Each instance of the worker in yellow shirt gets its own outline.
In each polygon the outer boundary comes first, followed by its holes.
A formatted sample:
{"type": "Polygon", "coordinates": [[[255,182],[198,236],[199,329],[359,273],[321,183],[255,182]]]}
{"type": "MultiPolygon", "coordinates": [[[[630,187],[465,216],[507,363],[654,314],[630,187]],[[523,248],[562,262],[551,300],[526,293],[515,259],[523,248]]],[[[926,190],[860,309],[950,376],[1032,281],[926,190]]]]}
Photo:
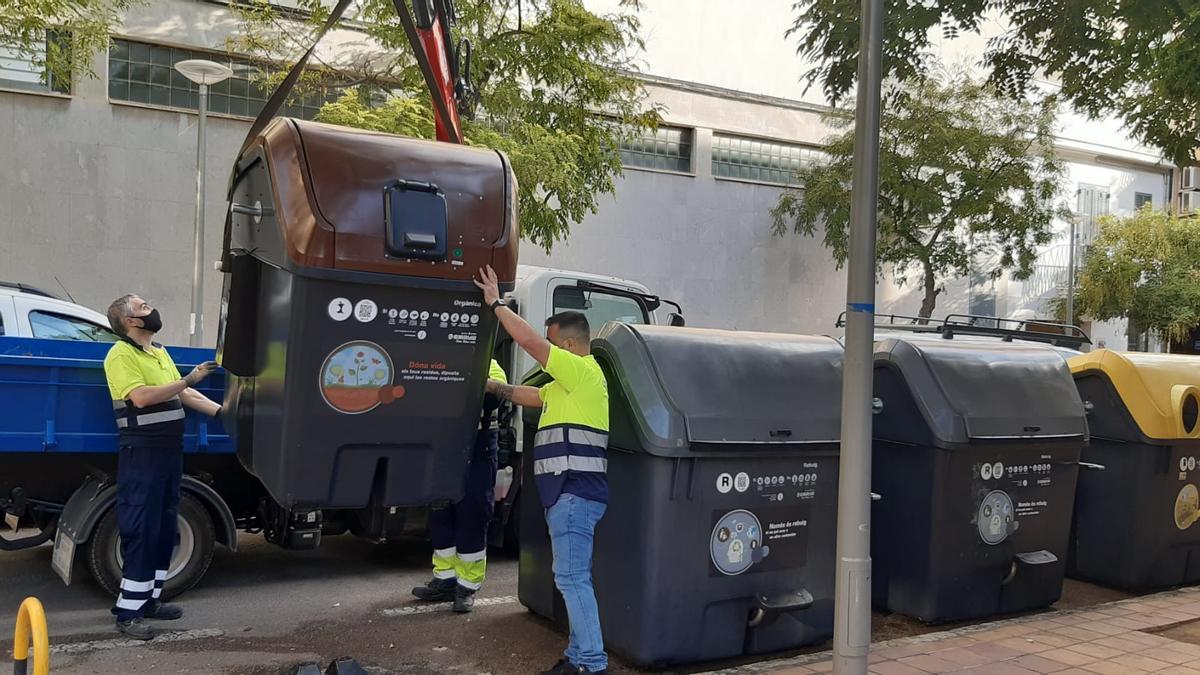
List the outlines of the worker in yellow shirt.
{"type": "Polygon", "coordinates": [[[555,583],[564,598],[570,624],[570,638],[563,659],[541,675],[578,675],[607,673],[607,662],[591,575],[594,529],[606,510],[608,496],[606,452],[609,426],[607,381],[590,350],[590,326],[582,312],[564,312],[548,318],[545,338],[500,300],[497,276],[490,266],[482,270],[476,284],[482,290],[485,304],[493,309],[501,324],[517,344],[540,364],[555,381],[541,388],[511,385],[499,380],[489,380],[488,391],[522,406],[541,408],[539,428],[534,441],[533,471],[539,496],[545,511],[553,551],[555,583]]]}
{"type": "Polygon", "coordinates": [[[173,620],[182,617],[182,609],[159,601],[177,538],[177,524],[183,456],[184,406],[215,417],[222,407],[193,389],[218,366],[215,362],[204,362],[182,378],[168,352],[151,339],[163,326],[159,312],[137,295],[125,295],[113,302],[107,311],[111,328],[122,338],[111,347],[103,363],[119,433],[119,452],[117,482],[117,513],[123,565],[120,593],[113,609],[118,631],[134,639],[151,640],[155,634],[143,619],[173,620]]]}
{"type": "MultiPolygon", "coordinates": [[[[485,394],[479,426],[468,469],[466,489],[462,500],[448,507],[434,510],[430,513],[428,526],[433,548],[433,578],[425,585],[414,588],[411,593],[419,599],[429,601],[453,601],[453,612],[464,613],[472,612],[475,594],[483,585],[486,569],[487,533],[494,509],[494,489],[497,472],[498,432],[497,412],[502,401],[493,394],[485,394]]],[[[507,382],[507,374],[493,358],[489,370],[489,380],[507,382]]]]}

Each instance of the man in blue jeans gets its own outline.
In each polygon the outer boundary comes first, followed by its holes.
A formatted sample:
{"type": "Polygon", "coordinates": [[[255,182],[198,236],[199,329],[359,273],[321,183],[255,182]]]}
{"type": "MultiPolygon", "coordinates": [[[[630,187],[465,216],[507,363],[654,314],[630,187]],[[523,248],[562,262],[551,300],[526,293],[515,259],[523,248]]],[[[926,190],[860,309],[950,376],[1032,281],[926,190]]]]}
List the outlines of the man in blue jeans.
{"type": "Polygon", "coordinates": [[[605,512],[608,498],[606,449],[609,425],[607,381],[590,351],[590,329],[586,317],[578,312],[564,312],[548,318],[545,338],[502,302],[499,294],[497,278],[490,266],[481,271],[476,284],[483,292],[485,304],[492,308],[509,335],[555,379],[543,388],[516,386],[494,380],[488,381],[488,392],[523,406],[541,408],[539,428],[534,441],[534,471],[539,497],[545,510],[553,550],[555,582],[565,601],[570,625],[570,639],[562,660],[541,675],[579,675],[607,673],[607,662],[591,575],[594,528],[605,512]]]}

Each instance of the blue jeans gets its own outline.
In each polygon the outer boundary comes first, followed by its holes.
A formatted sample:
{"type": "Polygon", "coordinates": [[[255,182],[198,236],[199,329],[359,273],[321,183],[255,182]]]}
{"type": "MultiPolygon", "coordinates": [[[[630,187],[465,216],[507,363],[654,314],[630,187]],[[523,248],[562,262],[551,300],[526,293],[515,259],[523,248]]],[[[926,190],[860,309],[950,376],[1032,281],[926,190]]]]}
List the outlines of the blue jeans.
{"type": "Polygon", "coordinates": [[[593,672],[605,670],[609,664],[604,650],[599,615],[591,578],[594,531],[607,506],[566,492],[546,512],[553,552],[553,569],[556,585],[564,599],[570,623],[569,643],[564,656],[572,665],[581,666],[593,672]]]}

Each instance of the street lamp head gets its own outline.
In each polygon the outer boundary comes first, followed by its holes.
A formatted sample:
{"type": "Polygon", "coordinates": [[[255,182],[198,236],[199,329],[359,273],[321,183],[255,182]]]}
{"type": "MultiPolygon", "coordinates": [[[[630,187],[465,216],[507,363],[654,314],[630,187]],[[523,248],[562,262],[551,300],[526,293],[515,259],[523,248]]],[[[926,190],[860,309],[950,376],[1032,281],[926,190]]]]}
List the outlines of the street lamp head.
{"type": "Polygon", "coordinates": [[[201,59],[191,59],[175,63],[175,69],[194,83],[200,85],[213,85],[223,81],[233,75],[233,71],[229,67],[212,61],[201,59]]]}

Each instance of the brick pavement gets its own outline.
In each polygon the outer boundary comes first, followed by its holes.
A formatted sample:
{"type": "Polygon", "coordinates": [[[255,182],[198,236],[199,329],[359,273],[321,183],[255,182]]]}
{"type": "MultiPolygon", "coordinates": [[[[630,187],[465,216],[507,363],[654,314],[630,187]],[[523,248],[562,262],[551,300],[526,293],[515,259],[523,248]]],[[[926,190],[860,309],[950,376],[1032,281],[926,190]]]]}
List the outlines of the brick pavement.
{"type": "MultiPolygon", "coordinates": [[[[926,673],[955,673],[975,675],[1024,675],[1032,673],[1055,673],[1066,675],[1149,673],[1200,675],[1200,645],[1177,640],[1157,633],[1200,619],[1200,588],[1187,588],[1070,611],[1054,611],[873,645],[869,671],[878,675],[922,675],[926,673]]],[[[825,652],[718,671],[711,675],[796,675],[831,672],[830,652],[825,652]]]]}

